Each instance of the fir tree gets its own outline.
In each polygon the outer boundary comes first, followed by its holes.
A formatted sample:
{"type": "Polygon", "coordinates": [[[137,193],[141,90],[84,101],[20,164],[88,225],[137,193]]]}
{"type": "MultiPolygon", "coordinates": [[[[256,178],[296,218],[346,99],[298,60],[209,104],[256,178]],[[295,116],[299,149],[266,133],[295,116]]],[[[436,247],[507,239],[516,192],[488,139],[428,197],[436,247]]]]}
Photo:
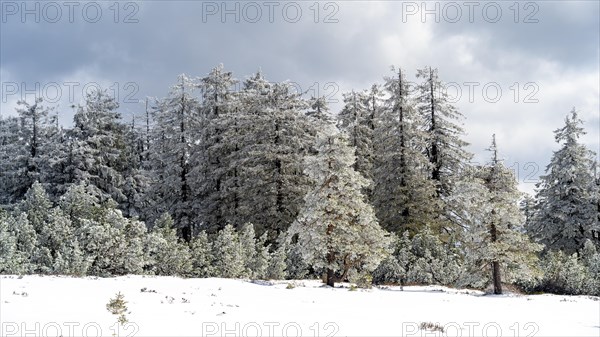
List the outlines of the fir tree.
{"type": "Polygon", "coordinates": [[[202,201],[195,205],[199,223],[203,223],[205,229],[215,232],[229,222],[241,226],[243,222],[238,222],[239,219],[232,219],[232,215],[235,216],[237,197],[235,187],[236,181],[237,163],[232,163],[236,149],[240,147],[238,134],[239,128],[237,124],[239,111],[236,93],[231,90],[237,81],[231,72],[225,70],[222,63],[211,70],[209,74],[201,79],[198,85],[202,95],[202,103],[199,108],[200,118],[197,132],[199,139],[198,145],[193,147],[190,161],[192,162],[191,183],[195,191],[195,199],[202,201]]]}

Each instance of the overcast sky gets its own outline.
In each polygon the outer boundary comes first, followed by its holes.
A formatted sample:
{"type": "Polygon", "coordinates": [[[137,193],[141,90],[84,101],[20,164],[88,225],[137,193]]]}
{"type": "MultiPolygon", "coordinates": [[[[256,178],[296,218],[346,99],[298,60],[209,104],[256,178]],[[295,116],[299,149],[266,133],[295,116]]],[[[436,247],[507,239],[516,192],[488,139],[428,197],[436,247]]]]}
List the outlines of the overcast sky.
{"type": "Polygon", "coordinates": [[[117,94],[125,119],[143,110],[143,104],[135,102],[149,96],[164,97],[180,73],[202,77],[221,62],[241,80],[260,69],[272,81],[290,80],[297,83],[301,90],[328,96],[335,111],[340,105],[333,102],[345,91],[366,89],[390,75],[390,65],[401,66],[414,79],[415,70],[429,64],[438,68],[442,81],[451,82],[448,91],[465,117],[466,138],[477,162],[485,162],[491,135],[495,133],[507,165],[517,169],[521,190],[533,191],[533,183],[544,170],[556,146],[552,131],[562,126],[565,115],[574,107],[579,111],[588,133],[583,140],[595,152],[600,152],[600,68],[600,10],[598,1],[482,2],[338,1],[255,2],[189,1],[99,2],[27,2],[2,0],[0,28],[0,73],[2,85],[1,115],[13,114],[18,98],[32,100],[35,92],[58,107],[62,122],[70,125],[72,114],[71,104],[80,104],[83,90],[98,83],[117,94]]]}

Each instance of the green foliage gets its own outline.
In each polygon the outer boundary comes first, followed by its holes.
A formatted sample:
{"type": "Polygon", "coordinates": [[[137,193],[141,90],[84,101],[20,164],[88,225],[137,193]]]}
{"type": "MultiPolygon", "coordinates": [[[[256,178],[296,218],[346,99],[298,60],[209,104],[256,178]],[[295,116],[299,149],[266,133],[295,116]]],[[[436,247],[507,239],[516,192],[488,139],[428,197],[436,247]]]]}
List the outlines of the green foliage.
{"type": "Polygon", "coordinates": [[[123,324],[127,323],[128,321],[125,314],[126,314],[128,309],[127,307],[127,303],[124,299],[124,295],[119,292],[116,294],[115,298],[110,299],[106,306],[107,310],[112,314],[118,316],[117,319],[118,323],[123,324]]]}

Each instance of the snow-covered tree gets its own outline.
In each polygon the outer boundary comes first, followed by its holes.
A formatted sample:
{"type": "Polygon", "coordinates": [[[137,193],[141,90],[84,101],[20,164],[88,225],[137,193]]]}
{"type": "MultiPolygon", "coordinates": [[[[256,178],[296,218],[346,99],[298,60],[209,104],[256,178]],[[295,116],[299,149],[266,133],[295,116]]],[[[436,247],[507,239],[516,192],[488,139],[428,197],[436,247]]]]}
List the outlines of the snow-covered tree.
{"type": "Polygon", "coordinates": [[[48,150],[52,138],[49,130],[53,120],[50,115],[51,109],[43,105],[41,98],[36,98],[33,104],[19,100],[17,109],[18,117],[4,120],[0,129],[0,153],[3,159],[0,165],[0,176],[5,197],[5,201],[14,202],[21,199],[35,181],[40,181],[44,177],[44,171],[48,170],[48,160],[51,155],[48,150]]]}
{"type": "Polygon", "coordinates": [[[524,233],[524,218],[517,204],[521,194],[517,189],[517,182],[512,171],[504,166],[498,155],[496,141],[494,135],[491,146],[492,158],[489,165],[477,169],[475,176],[471,179],[471,186],[467,185],[468,190],[456,192],[462,194],[467,200],[463,205],[471,205],[476,208],[467,208],[464,212],[472,212],[469,217],[471,221],[464,224],[466,227],[462,245],[465,251],[465,263],[468,271],[466,275],[470,280],[472,286],[485,286],[492,282],[494,287],[494,293],[502,294],[502,282],[511,283],[517,280],[527,280],[536,276],[535,266],[537,259],[537,253],[542,249],[541,245],[530,242],[528,237],[524,233]],[[477,284],[477,280],[482,283],[477,284]]]}
{"type": "Polygon", "coordinates": [[[598,231],[598,187],[595,182],[593,157],[594,153],[586,148],[578,139],[584,134],[583,123],[574,108],[565,120],[565,126],[554,131],[556,143],[561,144],[561,148],[553,154],[550,164],[546,168],[546,174],[540,177],[536,197],[537,201],[536,216],[530,229],[534,238],[545,244],[547,249],[562,250],[570,254],[582,248],[586,239],[596,240],[593,236],[594,231],[598,231]]]}
{"type": "Polygon", "coordinates": [[[372,180],[373,156],[373,135],[374,123],[372,111],[369,109],[370,97],[366,91],[358,92],[353,91],[343,95],[344,106],[338,115],[338,126],[340,130],[348,133],[349,143],[355,150],[354,154],[356,158],[353,168],[367,179],[372,180]]]}
{"type": "Polygon", "coordinates": [[[410,96],[411,88],[401,69],[397,69],[395,76],[387,77],[384,89],[387,94],[387,98],[380,114],[376,125],[375,140],[376,160],[375,158],[373,203],[382,227],[399,235],[409,229],[413,235],[426,226],[439,227],[441,221],[440,216],[442,208],[441,202],[436,196],[436,189],[434,181],[430,177],[430,163],[425,155],[426,139],[425,133],[421,129],[419,117],[410,96]]]}
{"type": "Polygon", "coordinates": [[[213,254],[214,260],[213,264],[215,276],[227,278],[237,278],[244,274],[244,258],[238,234],[232,225],[226,225],[218,234],[216,239],[213,243],[213,254]]]}
{"type": "Polygon", "coordinates": [[[256,247],[257,247],[256,237],[253,224],[248,223],[241,227],[241,230],[239,234],[239,238],[241,249],[242,256],[244,260],[244,270],[242,274],[242,278],[250,278],[254,277],[254,272],[253,270],[257,255],[256,247]]]}
{"type": "Polygon", "coordinates": [[[353,149],[347,145],[348,139],[333,127],[328,133],[320,135],[317,155],[308,157],[305,170],[316,185],[305,197],[305,203],[296,221],[291,225],[288,233],[290,240],[296,235],[304,259],[317,271],[326,273],[326,283],[331,286],[341,280],[355,279],[374,270],[377,266],[389,253],[390,237],[384,230],[380,228],[372,208],[366,201],[360,190],[370,183],[352,168],[355,159],[353,149]]]}
{"type": "Polygon", "coordinates": [[[276,280],[284,280],[287,276],[286,270],[287,268],[286,260],[287,246],[284,240],[283,243],[279,244],[276,250],[272,251],[270,255],[268,268],[266,274],[266,278],[276,280]]]}
{"type": "Polygon", "coordinates": [[[68,172],[74,180],[68,183],[88,182],[93,187],[97,189],[101,200],[111,198],[118,203],[124,202],[126,198],[122,191],[123,179],[122,173],[127,165],[122,158],[125,147],[125,139],[126,127],[121,121],[121,114],[117,111],[119,105],[115,98],[109,95],[107,91],[98,89],[87,94],[85,105],[79,108],[74,117],[75,126],[71,132],[73,138],[72,163],[69,168],[73,172],[68,172]]]}
{"type": "Polygon", "coordinates": [[[237,199],[235,187],[237,164],[231,162],[235,151],[240,147],[239,127],[237,123],[240,112],[238,108],[237,95],[232,89],[238,81],[233,76],[232,72],[225,70],[223,64],[220,64],[198,82],[202,97],[202,102],[199,107],[200,121],[197,129],[198,145],[193,147],[190,160],[192,169],[190,182],[194,189],[196,199],[200,201],[195,206],[199,224],[203,223],[205,229],[215,232],[227,223],[232,223],[239,227],[243,224],[229,216],[229,212],[235,212],[235,205],[231,205],[231,202],[235,203],[237,199]]]}
{"type": "Polygon", "coordinates": [[[42,273],[66,275],[85,275],[88,268],[88,264],[80,247],[76,236],[75,231],[69,218],[65,216],[60,208],[56,207],[48,210],[47,221],[40,231],[38,238],[38,255],[40,259],[37,264],[38,271],[42,273]]]}
{"type": "Polygon", "coordinates": [[[587,268],[587,278],[585,286],[587,294],[591,295],[600,296],[600,253],[597,249],[595,244],[589,239],[584,243],[584,246],[580,253],[581,259],[583,263],[587,268]]]}
{"type": "Polygon", "coordinates": [[[191,149],[195,142],[197,129],[200,119],[198,110],[200,105],[193,92],[197,89],[197,82],[183,74],[178,77],[178,82],[173,87],[168,97],[158,102],[154,115],[155,126],[153,130],[153,145],[150,157],[152,169],[150,185],[148,195],[151,199],[146,214],[146,220],[153,221],[166,212],[172,215],[176,227],[186,241],[190,241],[192,237],[194,216],[192,208],[192,192],[188,175],[191,169],[189,160],[191,149]]]}
{"type": "Polygon", "coordinates": [[[9,221],[15,221],[4,213],[0,213],[0,274],[17,274],[23,272],[21,255],[17,249],[17,239],[11,229],[12,226],[9,225],[9,221]]]}
{"type": "Polygon", "coordinates": [[[426,121],[425,126],[428,137],[426,150],[431,166],[431,177],[436,183],[438,195],[447,196],[452,193],[453,185],[465,164],[470,160],[471,156],[465,149],[468,144],[460,138],[464,133],[463,128],[459,124],[463,118],[461,113],[450,103],[444,85],[438,76],[438,70],[430,67],[426,67],[417,71],[417,78],[422,78],[423,82],[417,86],[417,107],[422,117],[426,121]]]}
{"type": "Polygon", "coordinates": [[[199,277],[203,278],[212,276],[213,274],[212,262],[214,259],[212,255],[212,245],[208,238],[208,236],[205,231],[201,231],[192,241],[190,247],[191,258],[192,264],[192,275],[195,277],[199,277]]]}
{"type": "Polygon", "coordinates": [[[221,158],[227,172],[221,182],[223,187],[222,208],[225,212],[224,219],[238,226],[246,222],[254,222],[257,235],[268,233],[267,243],[274,244],[279,233],[285,230],[294,220],[310,183],[303,173],[303,157],[310,150],[313,139],[307,130],[308,118],[304,115],[305,103],[291,88],[288,83],[268,83],[260,73],[246,80],[240,95],[239,112],[223,115],[221,119],[228,118],[228,133],[222,139],[221,146],[230,148],[226,152],[229,156],[221,158]]]}
{"type": "Polygon", "coordinates": [[[157,275],[187,275],[191,273],[192,266],[190,250],[186,244],[179,242],[176,229],[174,227],[174,221],[168,213],[165,213],[155,222],[151,232],[147,238],[146,247],[149,257],[149,267],[152,272],[157,275]]]}

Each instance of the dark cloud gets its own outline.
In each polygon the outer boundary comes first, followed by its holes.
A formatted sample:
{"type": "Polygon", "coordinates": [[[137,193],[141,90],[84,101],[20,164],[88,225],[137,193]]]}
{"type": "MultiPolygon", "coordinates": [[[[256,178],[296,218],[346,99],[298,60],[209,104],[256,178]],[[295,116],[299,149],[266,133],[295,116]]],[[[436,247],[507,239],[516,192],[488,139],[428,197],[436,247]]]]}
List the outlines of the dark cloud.
{"type": "MultiPolygon", "coordinates": [[[[81,12],[82,4],[75,10],[74,23],[69,23],[66,11],[57,23],[33,22],[31,15],[22,23],[19,15],[3,16],[0,25],[0,50],[2,81],[28,84],[71,81],[87,82],[94,81],[118,88],[122,100],[135,91],[134,99],[149,96],[165,96],[179,73],[200,77],[221,62],[241,80],[260,69],[273,81],[290,80],[297,82],[303,90],[318,89],[320,94],[340,93],[346,90],[367,88],[388,74],[390,65],[400,65],[411,74],[424,65],[437,65],[444,80],[462,85],[463,95],[456,104],[465,115],[471,149],[483,160],[492,133],[496,132],[506,157],[515,163],[536,162],[543,168],[554,148],[552,130],[558,127],[572,106],[580,108],[589,121],[586,141],[598,149],[599,75],[598,70],[600,18],[598,1],[543,1],[526,3],[520,2],[518,22],[514,23],[514,2],[478,2],[471,24],[464,2],[455,2],[463,11],[461,19],[454,23],[442,11],[439,24],[431,14],[422,22],[420,12],[411,15],[408,10],[423,10],[422,3],[432,9],[436,2],[352,1],[318,3],[318,13],[314,2],[282,2],[274,8],[271,24],[267,3],[257,2],[263,15],[255,24],[247,21],[257,16],[252,2],[237,2],[242,10],[239,24],[231,13],[222,20],[220,14],[206,15],[206,10],[221,6],[222,2],[182,1],[145,1],[126,8],[128,2],[121,2],[115,24],[114,2],[101,2],[103,16],[95,23],[87,23],[81,12]],[[485,102],[480,89],[487,83],[497,83],[502,89],[502,99],[495,103],[485,102]],[[522,99],[528,92],[522,87],[529,81],[538,85],[538,104],[523,104],[522,99]],[[496,23],[488,22],[480,10],[485,6],[492,8],[495,3],[502,8],[502,15],[496,23]],[[469,101],[464,82],[479,82],[473,103],[469,101]],[[512,102],[513,83],[519,83],[520,102],[512,102]],[[522,22],[533,9],[538,12],[529,19],[538,19],[537,23],[522,22]],[[302,16],[294,22],[294,4],[302,9],[302,16]],[[135,23],[122,22],[135,10],[135,23]],[[328,82],[334,82],[337,87],[324,88],[328,82]],[[126,88],[127,83],[135,83],[136,89],[126,88]],[[287,17],[281,10],[288,7],[287,17]],[[325,23],[327,18],[338,22],[325,23]]],[[[121,102],[126,113],[141,111],[142,104],[121,102]]],[[[3,115],[14,108],[15,96],[0,104],[3,115]]],[[[65,122],[73,112],[61,101],[65,122]]],[[[234,8],[236,2],[227,2],[228,9],[234,8]]],[[[439,2],[441,11],[449,2],[439,2]]],[[[493,8],[487,12],[492,17],[493,8]]]]}

